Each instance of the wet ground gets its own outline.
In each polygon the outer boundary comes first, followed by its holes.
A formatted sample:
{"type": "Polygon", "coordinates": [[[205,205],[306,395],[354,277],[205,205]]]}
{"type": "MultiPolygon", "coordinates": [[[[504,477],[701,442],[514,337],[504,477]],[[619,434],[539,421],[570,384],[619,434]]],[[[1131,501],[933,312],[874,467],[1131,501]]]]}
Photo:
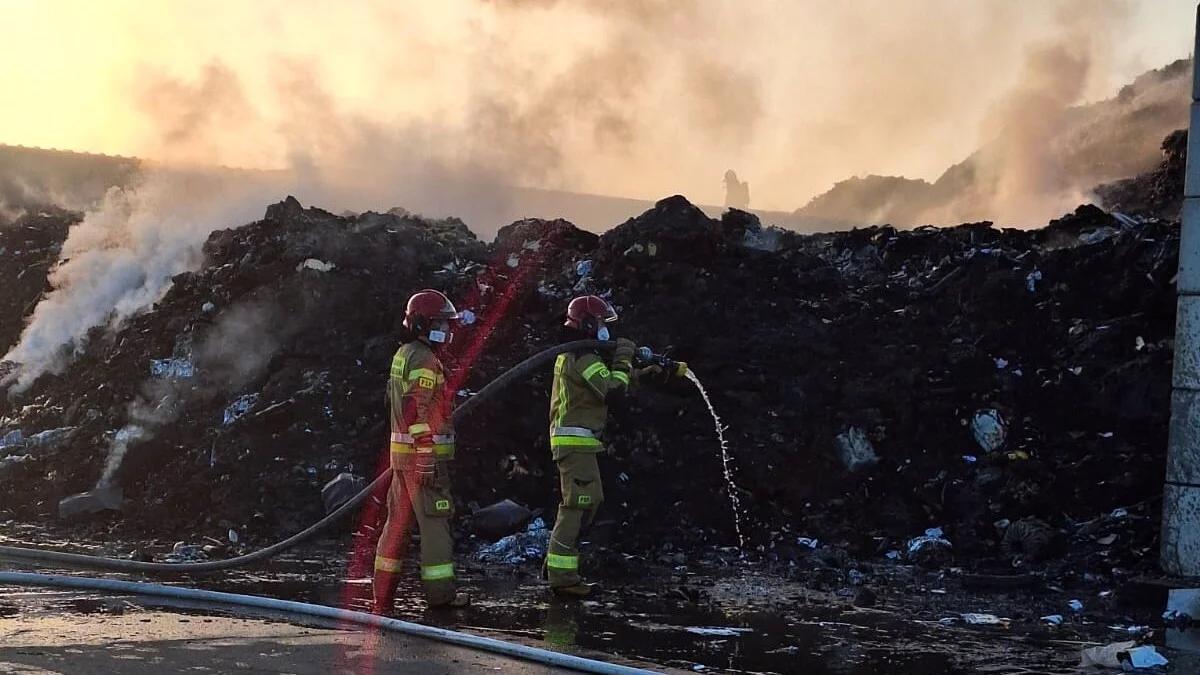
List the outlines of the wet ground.
{"type": "MultiPolygon", "coordinates": [[[[516,568],[465,564],[459,575],[476,600],[470,609],[451,613],[427,611],[414,576],[400,588],[397,617],[565,651],[607,654],[694,672],[851,674],[1022,673],[1075,673],[1081,648],[1139,637],[1157,643],[1165,591],[1132,580],[1115,589],[1081,583],[1066,588],[1040,580],[1014,588],[995,588],[957,570],[924,570],[900,563],[874,566],[870,575],[849,575],[844,584],[824,573],[811,578],[733,559],[710,558],[685,567],[644,566],[635,577],[605,579],[605,590],[589,601],[574,603],[553,599],[537,576],[535,565],[516,568]],[[962,615],[967,613],[991,614],[1001,619],[998,625],[971,625],[962,615]],[[1040,617],[1062,614],[1062,625],[1050,626],[1040,617]],[[1068,603],[1077,598],[1084,607],[1075,613],[1068,603]],[[874,607],[855,607],[870,600],[875,595],[874,607]]],[[[204,588],[368,609],[370,578],[346,573],[340,544],[328,542],[273,561],[269,568],[183,582],[204,588]]],[[[28,607],[6,598],[0,605],[0,615],[18,624],[28,607]]],[[[87,611],[94,600],[80,600],[81,605],[59,604],[65,613],[87,611]]],[[[97,552],[130,548],[102,546],[97,552]]]]}

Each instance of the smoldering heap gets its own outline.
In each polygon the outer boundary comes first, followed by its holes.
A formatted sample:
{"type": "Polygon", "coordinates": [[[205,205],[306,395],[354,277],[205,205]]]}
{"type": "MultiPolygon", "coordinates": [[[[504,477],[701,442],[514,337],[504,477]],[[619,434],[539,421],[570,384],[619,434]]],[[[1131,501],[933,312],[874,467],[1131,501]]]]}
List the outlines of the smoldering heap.
{"type": "MultiPolygon", "coordinates": [[[[75,527],[106,527],[131,537],[240,532],[252,542],[288,535],[323,516],[320,486],[343,471],[371,476],[382,466],[386,436],[384,385],[406,297],[419,287],[441,288],[480,318],[456,336],[450,363],[463,398],[526,357],[552,344],[566,299],[580,292],[609,293],[621,312],[620,333],[689,362],[705,383],[728,427],[753,554],[784,560],[804,555],[798,536],[818,537],[860,556],[880,556],[928,528],[940,525],[962,559],[999,555],[1004,535],[996,522],[1038,523],[1082,541],[1097,563],[1135,565],[1153,560],[1166,440],[1179,230],[1172,218],[1132,217],[1087,205],[1037,231],[999,230],[987,223],[903,231],[884,226],[812,236],[763,227],[752,215],[732,210],[716,221],[677,195],[598,237],[563,221],[519,220],[483,244],[458,220],[427,220],[400,211],[339,216],[288,199],[267,209],[264,219],[210,235],[202,269],[178,276],[158,305],[113,332],[94,331],[70,368],[0,402],[0,519],[50,520],[59,499],[95,485],[120,431],[135,423],[152,431],[130,447],[115,477],[127,494],[124,515],[75,527]],[[1117,545],[1104,534],[1117,508],[1126,522],[1117,545]]],[[[598,537],[628,551],[692,550],[734,541],[712,422],[689,383],[680,381],[645,387],[615,414],[598,537]]],[[[548,371],[485,404],[461,428],[455,481],[462,514],[507,497],[534,507],[552,507],[556,484],[547,441],[548,371]]],[[[3,319],[6,340],[42,289],[31,286],[3,319]]]]}

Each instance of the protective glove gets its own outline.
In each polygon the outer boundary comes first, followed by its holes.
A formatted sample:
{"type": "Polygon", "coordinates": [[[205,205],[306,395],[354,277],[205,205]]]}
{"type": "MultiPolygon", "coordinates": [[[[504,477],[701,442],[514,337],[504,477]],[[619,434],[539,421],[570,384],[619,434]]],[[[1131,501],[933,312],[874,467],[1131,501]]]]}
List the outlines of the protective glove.
{"type": "Polygon", "coordinates": [[[627,371],[630,370],[633,358],[637,348],[632,341],[625,338],[617,338],[613,359],[613,368],[627,371]]]}
{"type": "Polygon", "coordinates": [[[654,378],[662,378],[664,371],[662,367],[656,364],[652,364],[647,366],[637,369],[634,374],[635,379],[645,381],[654,378]]]}
{"type": "Polygon", "coordinates": [[[673,364],[674,367],[670,374],[675,377],[685,377],[689,370],[688,364],[683,361],[675,361],[673,364]]]}
{"type": "Polygon", "coordinates": [[[433,451],[424,452],[418,451],[415,461],[415,471],[418,485],[425,487],[430,487],[434,485],[436,477],[436,461],[433,451]]]}

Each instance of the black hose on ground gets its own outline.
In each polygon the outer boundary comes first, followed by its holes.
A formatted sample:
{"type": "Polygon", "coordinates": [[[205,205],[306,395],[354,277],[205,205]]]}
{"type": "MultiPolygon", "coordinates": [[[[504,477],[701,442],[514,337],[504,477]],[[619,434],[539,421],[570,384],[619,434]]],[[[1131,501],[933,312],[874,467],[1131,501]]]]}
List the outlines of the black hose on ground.
{"type": "MultiPolygon", "coordinates": [[[[112,571],[188,575],[211,573],[246,566],[266,560],[290,549],[307,540],[355,509],[377,490],[381,491],[386,489],[392,477],[392,470],[386,470],[344,504],[308,528],[270,546],[251,553],[223,560],[192,563],[174,563],[148,562],[61,552],[21,547],[0,546],[0,559],[112,571]]],[[[528,358],[502,374],[456,408],[452,415],[453,422],[457,425],[482,402],[514,381],[545,365],[560,354],[581,349],[611,348],[615,343],[592,340],[581,340],[554,346],[528,358]]]]}

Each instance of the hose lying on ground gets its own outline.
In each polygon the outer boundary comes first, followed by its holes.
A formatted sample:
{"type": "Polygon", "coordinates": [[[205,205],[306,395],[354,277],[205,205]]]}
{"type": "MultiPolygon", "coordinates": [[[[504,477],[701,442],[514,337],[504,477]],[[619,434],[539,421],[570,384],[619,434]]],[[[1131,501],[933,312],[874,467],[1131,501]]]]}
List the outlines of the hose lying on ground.
{"type": "MultiPolygon", "coordinates": [[[[222,560],[192,563],[174,563],[148,562],[61,552],[21,547],[0,546],[0,559],[83,568],[128,572],[179,574],[202,574],[242,567],[266,560],[286,551],[307,540],[358,507],[372,493],[385,490],[393,474],[387,469],[366,487],[341,506],[308,528],[270,546],[248,554],[222,560]]],[[[581,340],[554,346],[526,359],[496,378],[454,410],[452,418],[456,425],[483,401],[515,380],[543,366],[552,359],[565,352],[589,348],[610,348],[615,343],[590,340],[581,340]]]]}
{"type": "Polygon", "coordinates": [[[313,604],[262,597],[171,586],[144,582],[16,572],[0,572],[0,584],[76,588],[98,591],[135,594],[285,612],[378,628],[548,665],[584,672],[617,675],[640,675],[650,671],[537,648],[361,612],[313,604]]]}

